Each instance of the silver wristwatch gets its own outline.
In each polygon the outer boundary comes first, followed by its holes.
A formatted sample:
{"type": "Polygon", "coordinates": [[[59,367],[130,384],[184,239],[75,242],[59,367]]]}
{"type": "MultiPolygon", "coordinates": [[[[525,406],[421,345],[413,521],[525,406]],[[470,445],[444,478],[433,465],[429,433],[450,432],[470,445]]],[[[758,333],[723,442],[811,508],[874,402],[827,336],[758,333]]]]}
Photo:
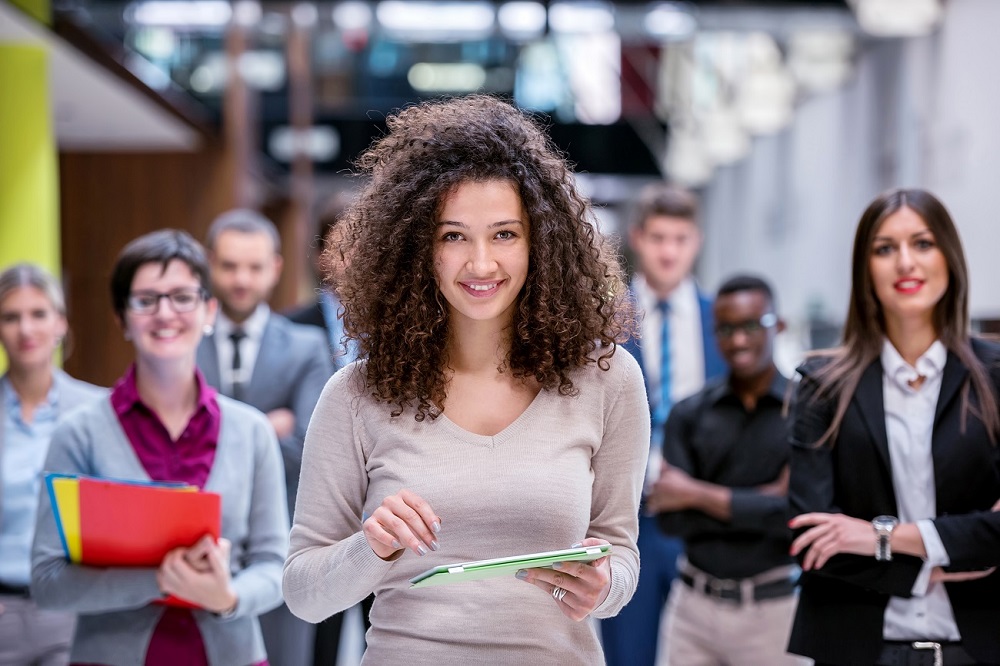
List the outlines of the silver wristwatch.
{"type": "Polygon", "coordinates": [[[891,544],[891,535],[894,529],[898,526],[899,522],[898,517],[886,515],[876,516],[871,522],[876,536],[875,560],[880,561],[891,561],[892,557],[891,544]]]}

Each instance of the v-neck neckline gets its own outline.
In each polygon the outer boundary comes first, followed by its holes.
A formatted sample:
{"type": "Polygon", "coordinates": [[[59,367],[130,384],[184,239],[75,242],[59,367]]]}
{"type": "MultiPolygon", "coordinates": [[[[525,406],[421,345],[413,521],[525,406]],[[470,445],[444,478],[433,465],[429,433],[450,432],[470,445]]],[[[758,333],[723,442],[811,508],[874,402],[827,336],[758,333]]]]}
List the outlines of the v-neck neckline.
{"type": "Polygon", "coordinates": [[[494,435],[484,435],[467,430],[450,419],[443,411],[437,419],[451,435],[462,441],[491,448],[505,442],[520,432],[538,409],[547,391],[541,388],[525,409],[510,423],[494,435]]]}

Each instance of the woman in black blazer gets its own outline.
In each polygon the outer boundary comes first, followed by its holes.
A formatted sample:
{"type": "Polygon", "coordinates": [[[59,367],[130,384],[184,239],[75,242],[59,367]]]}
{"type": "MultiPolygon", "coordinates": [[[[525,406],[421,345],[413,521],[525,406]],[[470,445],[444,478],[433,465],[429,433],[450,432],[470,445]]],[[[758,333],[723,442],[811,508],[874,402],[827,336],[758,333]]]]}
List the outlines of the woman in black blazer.
{"type": "Polygon", "coordinates": [[[801,596],[788,650],[828,664],[1000,664],[1000,575],[993,570],[1000,562],[1000,454],[996,443],[1000,424],[1000,345],[969,337],[967,267],[958,233],[944,205],[922,190],[895,190],[875,198],[860,219],[854,243],[851,298],[842,346],[819,354],[803,364],[793,420],[790,499],[796,536],[792,549],[803,567],[801,596]]]}

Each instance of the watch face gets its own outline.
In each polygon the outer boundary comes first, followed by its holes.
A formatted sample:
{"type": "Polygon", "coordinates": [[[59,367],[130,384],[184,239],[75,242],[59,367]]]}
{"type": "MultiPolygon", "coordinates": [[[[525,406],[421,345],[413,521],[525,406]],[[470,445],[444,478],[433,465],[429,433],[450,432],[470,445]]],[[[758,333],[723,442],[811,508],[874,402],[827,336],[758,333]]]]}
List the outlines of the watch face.
{"type": "Polygon", "coordinates": [[[876,529],[883,530],[890,530],[897,526],[899,522],[897,518],[893,516],[879,516],[873,519],[872,524],[876,529]]]}

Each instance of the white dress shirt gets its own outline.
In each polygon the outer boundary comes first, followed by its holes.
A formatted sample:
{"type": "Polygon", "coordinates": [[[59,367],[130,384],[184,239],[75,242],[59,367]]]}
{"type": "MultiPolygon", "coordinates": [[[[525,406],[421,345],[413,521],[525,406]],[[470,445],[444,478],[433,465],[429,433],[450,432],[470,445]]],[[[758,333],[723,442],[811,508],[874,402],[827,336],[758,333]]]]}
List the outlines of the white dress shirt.
{"type": "Polygon", "coordinates": [[[260,303],[251,316],[240,325],[235,324],[224,315],[220,309],[217,316],[214,339],[220,366],[220,382],[224,393],[231,396],[234,381],[244,386],[249,384],[260,348],[263,334],[271,314],[269,306],[265,303],[260,303]],[[240,377],[234,377],[232,367],[234,345],[229,336],[238,327],[247,335],[240,343],[240,377]]]}
{"type": "Polygon", "coordinates": [[[948,566],[950,559],[931,520],[937,515],[934,466],[932,455],[932,436],[935,414],[947,353],[943,344],[937,340],[917,361],[915,367],[909,365],[890,342],[885,340],[882,355],[884,408],[894,490],[901,523],[916,523],[928,555],[912,589],[913,598],[891,597],[885,613],[883,635],[886,640],[961,640],[949,599],[942,583],[930,583],[931,570],[936,566],[948,566]],[[921,376],[926,378],[917,389],[907,384],[921,376]]]}
{"type": "MultiPolygon", "coordinates": [[[[702,322],[697,290],[693,279],[687,278],[679,284],[667,299],[669,303],[671,371],[671,403],[675,404],[699,391],[705,383],[705,376],[702,322]]],[[[659,403],[662,316],[656,306],[659,298],[639,273],[633,280],[633,289],[643,316],[641,327],[641,340],[642,362],[651,404],[659,403]]]]}

